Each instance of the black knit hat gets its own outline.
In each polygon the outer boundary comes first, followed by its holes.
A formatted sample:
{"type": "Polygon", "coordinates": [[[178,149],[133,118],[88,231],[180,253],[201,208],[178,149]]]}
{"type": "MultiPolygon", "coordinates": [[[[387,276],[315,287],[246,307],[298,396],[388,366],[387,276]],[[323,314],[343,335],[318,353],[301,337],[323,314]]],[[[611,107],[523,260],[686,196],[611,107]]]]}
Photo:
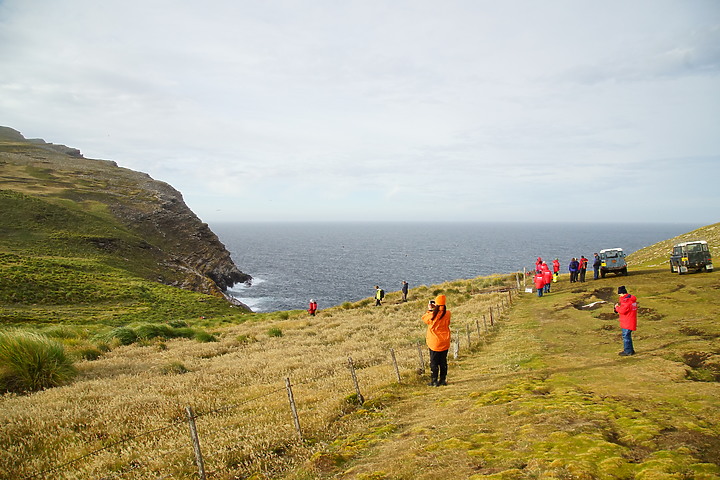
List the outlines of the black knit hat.
{"type": "Polygon", "coordinates": [[[626,288],[625,286],[622,286],[618,287],[618,292],[617,290],[618,295],[625,294],[627,294],[628,293],[626,288]]]}

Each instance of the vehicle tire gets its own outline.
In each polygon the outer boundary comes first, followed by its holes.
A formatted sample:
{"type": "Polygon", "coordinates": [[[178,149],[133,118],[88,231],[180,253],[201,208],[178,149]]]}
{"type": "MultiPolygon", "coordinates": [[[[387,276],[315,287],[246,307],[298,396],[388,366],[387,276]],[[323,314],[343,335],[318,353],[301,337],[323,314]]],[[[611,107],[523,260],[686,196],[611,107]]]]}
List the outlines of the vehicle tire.
{"type": "Polygon", "coordinates": [[[601,278],[605,278],[606,273],[605,271],[601,271],[601,278]]]}
{"type": "Polygon", "coordinates": [[[628,276],[628,271],[626,267],[625,269],[623,269],[622,273],[624,276],[628,276]]]}

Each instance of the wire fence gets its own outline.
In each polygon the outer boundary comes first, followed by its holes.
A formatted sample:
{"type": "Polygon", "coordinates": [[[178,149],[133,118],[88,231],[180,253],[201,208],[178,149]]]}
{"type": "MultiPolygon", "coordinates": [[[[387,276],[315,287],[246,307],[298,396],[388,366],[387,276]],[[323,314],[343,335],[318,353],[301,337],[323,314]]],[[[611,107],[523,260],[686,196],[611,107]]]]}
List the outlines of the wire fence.
{"type": "MultiPolygon", "coordinates": [[[[252,457],[246,456],[244,462],[230,462],[219,460],[233,449],[242,450],[242,446],[238,444],[226,447],[224,452],[217,451],[202,443],[203,429],[198,427],[198,421],[253,405],[266,406],[271,398],[275,405],[280,398],[287,400],[287,410],[273,427],[275,429],[291,429],[295,438],[287,441],[288,446],[301,445],[307,440],[304,424],[304,415],[312,415],[312,404],[333,402],[337,403],[350,402],[361,408],[366,402],[365,384],[358,373],[370,363],[374,364],[373,376],[384,375],[385,379],[384,386],[393,383],[401,384],[417,375],[424,375],[427,363],[425,346],[419,343],[388,349],[387,358],[375,359],[358,368],[351,355],[347,357],[347,373],[345,379],[330,379],[343,389],[336,389],[336,398],[318,398],[310,388],[298,394],[298,387],[312,387],[318,379],[314,378],[293,382],[289,376],[284,378],[284,385],[271,388],[266,392],[246,398],[241,401],[198,412],[191,406],[185,406],[178,419],[165,426],[129,435],[98,448],[92,449],[69,460],[34,473],[14,477],[22,480],[72,478],[91,478],[72,471],[90,458],[105,453],[115,458],[114,472],[94,477],[98,480],[107,480],[127,478],[131,476],[161,480],[170,478],[198,478],[202,480],[241,469],[252,468],[252,457]],[[171,433],[175,435],[187,435],[185,447],[181,447],[186,464],[180,470],[188,472],[187,462],[193,462],[191,477],[186,473],[149,472],[141,459],[145,453],[138,442],[146,438],[168,437],[171,433]],[[206,466],[214,462],[210,475],[206,466]],[[118,456],[126,457],[121,461],[118,456]],[[137,476],[142,469],[142,476],[137,476]]],[[[501,317],[513,303],[516,289],[502,289],[487,293],[506,293],[495,306],[489,307],[487,313],[470,319],[452,329],[451,355],[458,360],[462,348],[471,353],[478,345],[486,344],[501,317]]],[[[163,452],[166,456],[175,452],[171,450],[163,452]]]]}

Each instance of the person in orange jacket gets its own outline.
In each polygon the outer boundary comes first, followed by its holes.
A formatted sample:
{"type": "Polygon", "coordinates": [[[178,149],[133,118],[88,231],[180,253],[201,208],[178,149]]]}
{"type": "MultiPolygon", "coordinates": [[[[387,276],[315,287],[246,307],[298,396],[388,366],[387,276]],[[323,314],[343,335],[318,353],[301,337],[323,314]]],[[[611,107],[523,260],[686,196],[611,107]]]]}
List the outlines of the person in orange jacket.
{"type": "Polygon", "coordinates": [[[314,299],[310,299],[309,306],[308,310],[307,310],[310,315],[315,316],[318,306],[316,301],[314,299]]]}
{"type": "Polygon", "coordinates": [[[627,290],[625,286],[618,287],[619,302],[614,305],[614,312],[619,314],[619,322],[622,333],[623,343],[623,350],[618,354],[621,356],[629,356],[635,354],[632,338],[632,332],[636,330],[637,326],[637,314],[638,304],[637,299],[634,295],[628,294],[627,290]]]}
{"type": "Polygon", "coordinates": [[[434,302],[429,302],[427,312],[421,317],[423,322],[427,324],[426,341],[429,350],[430,358],[431,380],[428,386],[437,386],[446,385],[447,369],[447,356],[450,345],[450,340],[451,336],[450,327],[451,312],[447,310],[446,303],[446,296],[441,294],[437,296],[434,302]]]}

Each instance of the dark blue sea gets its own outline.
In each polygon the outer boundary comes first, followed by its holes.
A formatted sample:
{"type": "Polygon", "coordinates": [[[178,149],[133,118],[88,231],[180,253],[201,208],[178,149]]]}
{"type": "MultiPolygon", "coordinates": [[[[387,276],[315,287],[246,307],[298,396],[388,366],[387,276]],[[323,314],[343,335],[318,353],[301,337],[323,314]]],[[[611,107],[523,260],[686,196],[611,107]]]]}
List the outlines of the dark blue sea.
{"type": "Polygon", "coordinates": [[[210,226],[231,253],[233,259],[240,269],[254,278],[251,286],[236,285],[228,292],[257,312],[305,309],[310,298],[317,300],[320,309],[355,301],[374,295],[374,285],[380,285],[387,292],[399,290],[404,279],[413,287],[498,273],[508,273],[532,268],[538,256],[548,259],[560,258],[561,272],[566,273],[569,259],[583,255],[589,258],[602,248],[623,248],[627,254],[702,226],[693,224],[634,224],[468,223],[215,223],[210,226]]]}

